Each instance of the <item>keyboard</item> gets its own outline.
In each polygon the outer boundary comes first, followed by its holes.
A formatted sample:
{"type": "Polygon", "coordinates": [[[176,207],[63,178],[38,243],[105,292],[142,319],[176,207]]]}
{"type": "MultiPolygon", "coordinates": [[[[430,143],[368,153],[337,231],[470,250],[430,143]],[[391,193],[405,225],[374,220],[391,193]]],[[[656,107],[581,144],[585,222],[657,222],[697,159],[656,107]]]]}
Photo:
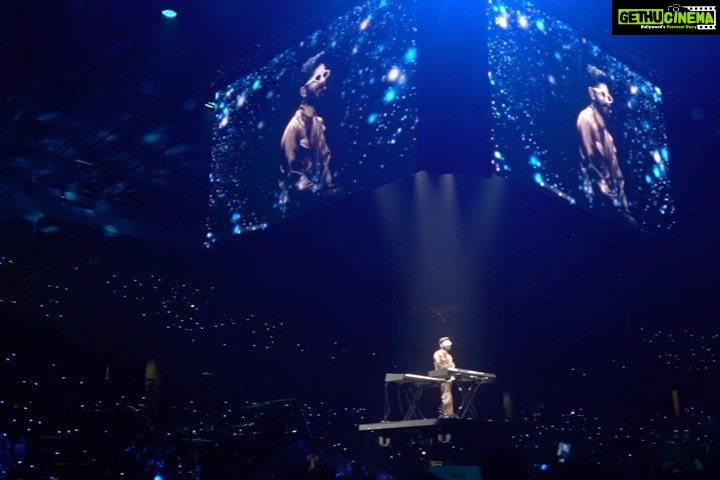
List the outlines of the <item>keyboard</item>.
{"type": "Polygon", "coordinates": [[[385,380],[386,383],[396,383],[411,384],[419,386],[431,385],[443,383],[445,380],[441,378],[436,378],[436,377],[420,375],[404,373],[386,373],[385,380]]]}
{"type": "Polygon", "coordinates": [[[428,373],[429,377],[440,379],[448,379],[453,377],[457,380],[469,382],[478,382],[483,383],[494,382],[496,379],[496,374],[456,368],[442,368],[431,371],[428,373]]]}

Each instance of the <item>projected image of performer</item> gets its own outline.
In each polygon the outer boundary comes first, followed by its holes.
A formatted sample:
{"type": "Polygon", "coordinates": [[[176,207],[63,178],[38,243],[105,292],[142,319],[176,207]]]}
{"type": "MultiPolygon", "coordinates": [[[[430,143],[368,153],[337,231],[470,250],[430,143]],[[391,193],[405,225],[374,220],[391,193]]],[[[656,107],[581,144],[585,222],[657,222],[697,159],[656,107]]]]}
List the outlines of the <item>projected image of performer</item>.
{"type": "Polygon", "coordinates": [[[285,158],[280,165],[280,177],[278,184],[280,190],[279,203],[282,207],[287,204],[292,191],[331,192],[334,186],[330,165],[331,159],[331,152],[326,139],[326,128],[317,108],[327,87],[331,71],[322,63],[316,66],[307,80],[300,88],[301,103],[286,127],[282,136],[281,143],[285,158]]]}
{"type": "MultiPolygon", "coordinates": [[[[453,358],[449,353],[452,347],[452,343],[449,337],[443,337],[439,339],[439,349],[433,354],[434,369],[451,368],[455,368],[453,358]]],[[[451,378],[441,384],[441,397],[440,416],[443,418],[455,418],[452,388],[453,379],[451,378]]]]}
{"type": "Polygon", "coordinates": [[[577,119],[577,128],[580,138],[580,167],[583,177],[583,189],[588,199],[592,203],[596,190],[609,199],[620,211],[629,222],[636,223],[630,211],[625,191],[625,180],[618,159],[616,146],[613,137],[607,128],[607,121],[612,111],[613,100],[608,85],[608,77],[602,70],[590,65],[587,70],[591,80],[588,92],[592,103],[580,112],[577,119]]]}

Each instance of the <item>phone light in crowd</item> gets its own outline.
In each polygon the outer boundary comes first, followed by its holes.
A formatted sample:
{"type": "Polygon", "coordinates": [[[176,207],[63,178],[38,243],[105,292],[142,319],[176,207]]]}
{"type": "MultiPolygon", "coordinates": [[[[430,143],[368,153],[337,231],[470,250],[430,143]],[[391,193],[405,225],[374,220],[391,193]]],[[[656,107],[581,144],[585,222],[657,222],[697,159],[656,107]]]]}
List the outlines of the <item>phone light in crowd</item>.
{"type": "Polygon", "coordinates": [[[177,17],[177,12],[173,10],[169,9],[166,9],[162,11],[163,16],[167,18],[173,18],[177,17]]]}

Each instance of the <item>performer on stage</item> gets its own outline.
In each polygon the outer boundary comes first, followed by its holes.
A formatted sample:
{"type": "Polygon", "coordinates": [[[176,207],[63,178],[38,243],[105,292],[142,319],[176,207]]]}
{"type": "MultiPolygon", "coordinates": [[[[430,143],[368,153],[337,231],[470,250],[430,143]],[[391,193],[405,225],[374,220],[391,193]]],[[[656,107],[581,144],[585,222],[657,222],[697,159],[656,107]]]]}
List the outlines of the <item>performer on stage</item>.
{"type": "Polygon", "coordinates": [[[285,128],[281,141],[285,159],[280,165],[280,177],[278,183],[280,190],[279,205],[283,206],[288,203],[290,190],[319,192],[323,188],[326,192],[334,187],[333,178],[330,168],[331,154],[325,135],[326,128],[322,118],[318,115],[317,108],[327,87],[327,82],[331,72],[322,62],[316,67],[307,82],[300,88],[301,104],[285,128]]]}
{"type": "Polygon", "coordinates": [[[608,129],[607,120],[612,111],[613,99],[609,90],[607,74],[593,66],[589,66],[588,70],[591,80],[588,91],[591,101],[590,105],[583,109],[577,117],[577,128],[580,138],[580,167],[583,179],[583,189],[588,199],[592,203],[596,189],[613,203],[630,223],[637,223],[630,212],[628,200],[625,191],[625,180],[619,163],[616,146],[613,137],[608,129]]]}
{"type": "MultiPolygon", "coordinates": [[[[439,339],[439,349],[433,354],[434,365],[434,369],[451,368],[456,368],[450,353],[452,343],[449,337],[443,337],[439,339]]],[[[455,418],[452,390],[452,383],[454,379],[451,377],[441,385],[441,399],[440,414],[441,418],[455,418]]]]}

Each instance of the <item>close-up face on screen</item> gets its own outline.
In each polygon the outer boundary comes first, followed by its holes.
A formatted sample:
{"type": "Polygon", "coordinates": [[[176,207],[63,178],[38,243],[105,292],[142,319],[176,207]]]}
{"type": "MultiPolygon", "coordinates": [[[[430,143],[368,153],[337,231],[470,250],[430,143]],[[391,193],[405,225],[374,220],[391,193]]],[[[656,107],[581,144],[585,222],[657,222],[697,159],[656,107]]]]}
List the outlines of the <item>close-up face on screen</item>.
{"type": "Polygon", "coordinates": [[[540,186],[573,205],[579,205],[649,232],[672,229],[674,225],[674,203],[671,195],[669,171],[670,163],[660,88],[560,22],[523,0],[491,1],[488,11],[489,76],[492,116],[492,139],[495,172],[506,178],[540,186]]]}
{"type": "Polygon", "coordinates": [[[416,38],[417,20],[413,0],[373,0],[354,9],[288,49],[254,72],[239,79],[217,93],[210,178],[210,213],[208,221],[206,245],[211,246],[232,236],[265,228],[293,215],[312,210],[344,196],[374,187],[411,173],[417,169],[416,130],[418,119],[415,83],[417,54],[416,38]]]}

